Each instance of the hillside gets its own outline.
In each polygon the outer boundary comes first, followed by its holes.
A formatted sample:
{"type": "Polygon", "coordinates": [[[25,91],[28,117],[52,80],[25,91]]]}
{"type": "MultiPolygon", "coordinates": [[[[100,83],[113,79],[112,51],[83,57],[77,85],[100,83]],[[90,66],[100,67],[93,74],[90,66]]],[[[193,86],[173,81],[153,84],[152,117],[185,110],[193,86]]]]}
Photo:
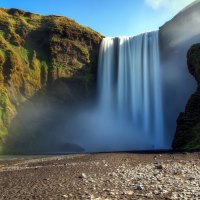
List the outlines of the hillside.
{"type": "Polygon", "coordinates": [[[0,9],[0,112],[0,148],[13,120],[18,115],[21,103],[29,101],[38,93],[47,94],[51,92],[54,97],[59,96],[62,92],[62,98],[71,102],[82,99],[91,94],[91,89],[95,84],[98,53],[99,45],[102,38],[102,35],[86,27],[80,25],[68,18],[59,16],[43,16],[15,9],[0,9]],[[80,90],[83,92],[76,92],[80,90]]]}
{"type": "Polygon", "coordinates": [[[175,137],[172,145],[174,149],[200,149],[200,44],[196,44],[192,46],[188,52],[187,56],[188,62],[188,67],[190,72],[195,78],[197,82],[197,87],[195,93],[191,95],[190,99],[188,101],[184,112],[180,113],[180,114],[177,121],[177,127],[175,137]]]}

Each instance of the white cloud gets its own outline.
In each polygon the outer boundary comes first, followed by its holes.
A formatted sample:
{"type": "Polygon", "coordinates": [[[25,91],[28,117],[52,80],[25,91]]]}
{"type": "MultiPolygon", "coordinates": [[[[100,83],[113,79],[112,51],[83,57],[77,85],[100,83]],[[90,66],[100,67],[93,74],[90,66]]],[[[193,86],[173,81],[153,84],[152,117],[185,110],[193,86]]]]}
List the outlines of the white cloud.
{"type": "Polygon", "coordinates": [[[169,10],[177,11],[182,9],[191,3],[195,1],[196,0],[145,0],[146,4],[152,8],[156,10],[162,8],[169,10]]]}

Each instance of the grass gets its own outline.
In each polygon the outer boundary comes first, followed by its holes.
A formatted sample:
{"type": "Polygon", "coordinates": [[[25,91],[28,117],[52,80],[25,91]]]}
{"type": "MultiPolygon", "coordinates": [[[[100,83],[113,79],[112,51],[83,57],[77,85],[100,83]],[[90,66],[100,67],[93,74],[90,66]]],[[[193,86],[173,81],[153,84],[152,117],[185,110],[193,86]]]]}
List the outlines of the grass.
{"type": "Polygon", "coordinates": [[[23,60],[25,60],[26,63],[29,64],[29,51],[23,47],[20,47],[20,53],[23,60]]]}
{"type": "Polygon", "coordinates": [[[61,77],[64,78],[80,78],[86,83],[90,82],[93,75],[90,70],[88,70],[90,63],[92,44],[98,45],[102,37],[101,35],[90,29],[82,26],[78,24],[74,21],[65,17],[53,16],[48,16],[44,17],[39,15],[26,12],[15,9],[5,10],[7,9],[0,9],[0,84],[0,144],[3,139],[8,133],[11,118],[16,114],[16,108],[25,101],[30,98],[43,87],[51,83],[56,79],[61,77]]]}
{"type": "Polygon", "coordinates": [[[192,133],[191,138],[187,145],[186,145],[185,149],[191,149],[189,150],[196,149],[200,149],[200,123],[198,124],[192,129],[192,133]]]}
{"type": "Polygon", "coordinates": [[[10,107],[12,107],[8,97],[7,92],[3,89],[1,89],[0,92],[0,141],[6,136],[8,132],[7,128],[9,127],[10,121],[10,117],[9,113],[10,107]]]}

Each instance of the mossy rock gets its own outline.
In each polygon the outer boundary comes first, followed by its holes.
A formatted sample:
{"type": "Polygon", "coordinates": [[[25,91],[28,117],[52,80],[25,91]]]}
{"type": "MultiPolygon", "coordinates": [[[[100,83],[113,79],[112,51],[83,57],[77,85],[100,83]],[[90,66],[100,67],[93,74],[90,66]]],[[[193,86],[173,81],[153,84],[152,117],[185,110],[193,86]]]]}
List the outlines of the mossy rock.
{"type": "Polygon", "coordinates": [[[179,115],[177,122],[177,127],[175,135],[172,146],[174,149],[189,150],[199,150],[200,148],[200,44],[194,44],[189,50],[187,56],[188,67],[190,72],[195,78],[197,82],[197,89],[195,93],[191,95],[190,99],[189,99],[184,112],[179,115]]]}
{"type": "Polygon", "coordinates": [[[193,127],[191,132],[191,136],[189,140],[188,142],[187,140],[187,144],[184,149],[188,149],[193,150],[193,149],[197,150],[198,148],[200,151],[200,123],[198,124],[194,127],[193,127]]]}
{"type": "Polygon", "coordinates": [[[200,44],[196,44],[192,46],[188,52],[188,56],[187,54],[188,60],[188,65],[190,73],[195,77],[199,84],[200,82],[200,44]]]}
{"type": "MultiPolygon", "coordinates": [[[[18,116],[19,107],[39,94],[42,90],[46,93],[51,93],[50,88],[57,80],[66,79],[63,83],[67,86],[59,89],[62,91],[63,88],[70,88],[73,92],[73,98],[61,97],[59,93],[55,98],[66,99],[72,99],[77,102],[76,99],[81,99],[79,94],[72,89],[76,84],[76,91],[89,95],[95,87],[97,63],[99,48],[101,40],[103,36],[91,29],[83,26],[68,18],[60,16],[43,16],[16,9],[0,9],[0,109],[0,144],[4,142],[5,135],[10,134],[9,129],[12,118],[18,116]],[[80,90],[77,87],[81,83],[80,90]]],[[[71,95],[66,92],[60,92],[64,95],[71,95]]]]}

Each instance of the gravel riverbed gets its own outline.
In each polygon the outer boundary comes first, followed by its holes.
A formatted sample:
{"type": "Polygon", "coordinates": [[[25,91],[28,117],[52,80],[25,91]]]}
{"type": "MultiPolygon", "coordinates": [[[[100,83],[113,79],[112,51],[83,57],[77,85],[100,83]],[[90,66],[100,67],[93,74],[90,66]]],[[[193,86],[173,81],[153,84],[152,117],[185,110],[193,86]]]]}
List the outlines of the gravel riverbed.
{"type": "Polygon", "coordinates": [[[142,199],[177,199],[200,200],[200,153],[196,153],[181,153],[177,154],[173,153],[155,154],[118,153],[107,153],[93,154],[73,155],[59,156],[37,157],[9,160],[0,160],[0,200],[5,200],[10,199],[14,200],[33,199],[49,200],[62,199],[70,199],[74,200],[78,199],[89,200],[133,199],[137,200],[142,199]]]}

